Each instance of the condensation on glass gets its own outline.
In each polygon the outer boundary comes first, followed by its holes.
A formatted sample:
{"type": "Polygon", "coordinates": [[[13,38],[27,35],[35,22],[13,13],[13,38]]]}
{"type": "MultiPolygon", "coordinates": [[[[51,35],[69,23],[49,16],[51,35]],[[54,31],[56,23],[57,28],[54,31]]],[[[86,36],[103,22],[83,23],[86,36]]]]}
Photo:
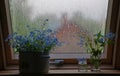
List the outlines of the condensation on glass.
{"type": "Polygon", "coordinates": [[[11,17],[12,23],[12,28],[13,32],[18,32],[22,34],[23,34],[26,32],[25,27],[27,25],[29,25],[34,28],[41,28],[42,25],[44,20],[47,19],[49,20],[47,24],[46,23],[45,28],[49,28],[53,30],[57,31],[57,35],[60,40],[65,43],[63,45],[54,49],[54,51],[52,51],[52,54],[73,54],[84,53],[86,52],[84,47],[82,47],[79,45],[78,44],[80,40],[79,34],[80,35],[90,35],[96,33],[101,30],[103,34],[105,31],[105,29],[107,17],[108,4],[108,0],[9,0],[10,6],[11,17]]]}

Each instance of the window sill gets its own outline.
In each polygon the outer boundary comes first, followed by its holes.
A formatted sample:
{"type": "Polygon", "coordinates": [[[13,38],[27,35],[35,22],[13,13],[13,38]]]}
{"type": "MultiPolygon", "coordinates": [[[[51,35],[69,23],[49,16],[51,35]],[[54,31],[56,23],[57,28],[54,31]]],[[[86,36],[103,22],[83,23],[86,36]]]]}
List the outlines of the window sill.
{"type": "MultiPolygon", "coordinates": [[[[74,64],[65,64],[61,66],[50,65],[50,70],[77,70],[78,69],[78,65],[74,64]]],[[[113,65],[101,65],[100,69],[101,68],[103,70],[114,70],[112,66],[113,65]]],[[[17,65],[13,65],[9,66],[5,69],[8,70],[18,70],[19,68],[19,66],[17,65]]],[[[89,68],[87,69],[90,69],[90,65],[86,66],[89,68]]]]}
{"type": "MultiPolygon", "coordinates": [[[[120,74],[120,70],[115,70],[111,67],[113,66],[107,65],[102,65],[101,68],[102,69],[101,72],[92,72],[89,70],[86,72],[78,72],[78,66],[76,65],[64,65],[60,67],[57,67],[52,65],[51,67],[50,65],[50,69],[48,74],[46,75],[54,75],[58,74],[62,75],[65,74],[67,75],[72,74],[73,75],[86,74],[84,75],[89,74],[104,74],[102,75],[107,74],[120,74]]],[[[7,68],[7,69],[3,71],[0,71],[0,76],[8,75],[9,76],[9,75],[14,76],[18,76],[19,74],[18,66],[10,66],[8,67],[7,68]]],[[[90,69],[89,67],[88,69],[90,69]]]]}
{"type": "MultiPolygon", "coordinates": [[[[73,75],[79,75],[80,74],[89,75],[92,74],[90,75],[96,74],[94,75],[100,74],[104,75],[109,74],[120,74],[120,70],[101,70],[101,72],[92,72],[89,70],[86,72],[78,72],[78,70],[49,70],[49,73],[45,75],[59,75],[57,74],[61,75],[65,74],[63,75],[70,75],[68,74],[73,75]]],[[[10,76],[19,76],[19,70],[8,70],[4,71],[0,71],[0,76],[7,76],[5,75],[10,76]]]]}

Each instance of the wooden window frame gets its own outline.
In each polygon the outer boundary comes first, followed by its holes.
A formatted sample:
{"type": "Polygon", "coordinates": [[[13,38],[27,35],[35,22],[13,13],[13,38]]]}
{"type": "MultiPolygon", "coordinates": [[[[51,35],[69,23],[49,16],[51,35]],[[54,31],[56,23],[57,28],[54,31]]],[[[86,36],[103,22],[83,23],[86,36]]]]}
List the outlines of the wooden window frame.
{"type": "MultiPolygon", "coordinates": [[[[3,39],[1,26],[1,19],[0,20],[0,51],[1,49],[0,54],[0,69],[3,69],[4,68],[6,63],[5,60],[5,55],[4,48],[3,39]]],[[[0,17],[1,18],[1,15],[0,17]]]]}
{"type": "MultiPolygon", "coordinates": [[[[9,5],[7,0],[0,0],[0,8],[1,6],[0,10],[1,14],[0,12],[0,24],[1,22],[0,27],[1,25],[0,30],[1,30],[0,33],[0,43],[2,47],[0,47],[0,50],[3,50],[1,51],[0,52],[0,59],[2,59],[0,62],[0,66],[2,66],[2,68],[0,68],[1,69],[5,68],[5,66],[9,65],[18,64],[18,60],[12,58],[11,49],[11,48],[4,40],[8,35],[11,32],[9,31],[11,27],[9,26],[11,26],[10,15],[10,10],[7,8],[9,5]]],[[[120,61],[117,59],[119,59],[118,57],[120,54],[120,52],[118,51],[120,48],[120,42],[119,44],[120,35],[119,37],[120,31],[120,27],[118,27],[120,23],[120,18],[118,16],[120,8],[120,4],[119,0],[110,0],[112,1],[112,5],[108,11],[108,12],[111,11],[109,15],[108,13],[108,17],[109,17],[107,21],[108,21],[107,24],[110,25],[106,30],[110,31],[108,30],[110,30],[115,33],[116,33],[117,37],[116,37],[117,39],[114,44],[115,44],[115,48],[113,45],[108,45],[107,51],[110,51],[108,52],[107,53],[107,58],[102,60],[103,63],[113,65],[116,69],[119,66],[120,69],[120,61]]],[[[77,63],[77,60],[73,59],[65,59],[65,62],[68,63],[77,63]]]]}

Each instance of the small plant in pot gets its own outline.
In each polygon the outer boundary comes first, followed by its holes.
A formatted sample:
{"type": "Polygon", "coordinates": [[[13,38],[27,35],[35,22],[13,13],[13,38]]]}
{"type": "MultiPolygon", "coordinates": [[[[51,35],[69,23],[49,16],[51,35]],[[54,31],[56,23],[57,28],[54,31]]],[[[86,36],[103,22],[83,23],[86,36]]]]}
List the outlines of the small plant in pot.
{"type": "Polygon", "coordinates": [[[91,72],[92,71],[97,71],[95,72],[100,71],[101,58],[101,54],[105,51],[103,51],[106,44],[110,44],[113,43],[113,39],[115,35],[111,32],[108,33],[104,35],[100,32],[102,31],[98,32],[98,33],[93,35],[92,37],[88,35],[89,36],[83,37],[80,38],[83,40],[79,40],[83,42],[80,42],[83,46],[84,44],[87,51],[90,55],[90,62],[92,66],[91,72]]]}
{"type": "Polygon", "coordinates": [[[32,30],[28,33],[26,35],[22,35],[17,33],[16,32],[12,34],[7,37],[6,41],[8,41],[13,48],[17,49],[17,50],[19,53],[19,63],[20,73],[22,74],[26,73],[24,74],[29,74],[48,73],[49,67],[49,53],[55,46],[60,45],[60,43],[57,38],[55,34],[55,32],[50,29],[42,30],[32,29],[34,30],[32,30]]]}

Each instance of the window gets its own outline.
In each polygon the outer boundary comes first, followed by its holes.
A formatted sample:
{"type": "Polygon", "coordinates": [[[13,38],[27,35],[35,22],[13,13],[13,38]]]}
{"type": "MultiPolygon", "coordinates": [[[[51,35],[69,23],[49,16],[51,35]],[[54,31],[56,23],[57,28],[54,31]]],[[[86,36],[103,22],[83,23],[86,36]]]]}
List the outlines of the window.
{"type": "MultiPolygon", "coordinates": [[[[54,30],[58,29],[59,28],[58,34],[59,34],[58,36],[63,33],[63,37],[61,36],[60,38],[64,38],[63,40],[64,41],[69,40],[67,41],[71,40],[73,41],[75,45],[67,43],[63,46],[62,51],[61,48],[57,48],[61,51],[54,51],[51,55],[53,58],[73,58],[73,59],[78,57],[81,56],[89,56],[83,51],[85,49],[83,48],[81,49],[83,49],[82,51],[77,44],[77,43],[76,39],[69,39],[75,33],[80,31],[81,30],[88,33],[94,33],[99,31],[99,29],[100,27],[103,33],[104,33],[107,26],[110,25],[109,22],[109,13],[112,11],[107,8],[112,8],[109,6],[113,6],[111,5],[112,0],[97,0],[99,1],[94,0],[69,0],[60,1],[62,0],[53,0],[54,2],[49,2],[49,0],[39,0],[37,1],[41,1],[40,3],[35,0],[36,4],[33,4],[34,1],[30,0],[9,0],[9,4],[10,10],[8,18],[11,17],[12,31],[19,31],[24,29],[23,26],[26,25],[30,25],[34,27],[40,25],[42,20],[47,19],[45,18],[49,19],[48,27],[53,29],[54,30]],[[87,1],[91,1],[88,3],[91,4],[91,5],[87,7],[83,5],[87,5],[87,2],[87,1]],[[97,12],[95,8],[94,7],[98,5],[102,6],[100,7],[96,7],[98,11],[97,12]],[[35,9],[43,11],[38,11],[36,14],[36,11],[35,9]],[[78,49],[76,49],[70,50],[75,47],[78,49]],[[101,12],[101,7],[103,10],[103,12],[101,12]],[[83,4],[84,1],[86,2],[86,4],[83,4]],[[38,6],[40,6],[42,7],[39,9],[38,6]],[[75,46],[71,48],[70,47],[70,46],[75,46]],[[66,26],[61,26],[62,24],[66,26]],[[63,50],[63,48],[65,48],[67,49],[63,50]],[[46,8],[49,7],[50,7],[50,9],[46,8]],[[85,7],[83,10],[82,7],[85,7]],[[68,35],[67,37],[64,36],[68,35]],[[61,11],[58,10],[62,9],[61,10],[61,11]],[[68,31],[65,30],[69,29],[68,30],[68,31]],[[63,30],[62,31],[62,32],[59,31],[63,30]],[[66,38],[66,40],[64,40],[65,38],[66,38]],[[26,2],[29,1],[31,2],[26,2]],[[76,2],[79,1],[81,2],[76,2]],[[52,10],[54,9],[55,11],[52,10]],[[98,29],[97,31],[95,30],[98,29]],[[61,1],[61,5],[60,3],[61,1]],[[51,5],[49,4],[51,3],[51,5]],[[54,5],[52,4],[54,3],[54,5]],[[87,13],[86,11],[87,9],[87,13]],[[58,12],[58,16],[57,14],[58,12]],[[107,25],[105,24],[107,23],[107,25]],[[69,46],[67,45],[69,44],[69,46]],[[67,48],[65,47],[69,47],[67,48]],[[102,2],[99,2],[100,1],[102,2]],[[58,3],[60,4],[57,4],[58,3]],[[31,5],[32,4],[34,5],[31,5]],[[45,5],[42,5],[43,4],[45,5]],[[16,5],[18,6],[15,6],[16,5]],[[60,9],[57,9],[58,8],[60,9]],[[107,22],[106,21],[107,19],[107,22]],[[94,27],[96,28],[93,28],[94,27]]],[[[14,51],[11,51],[11,55],[10,56],[14,56],[16,54],[12,55],[14,51]]],[[[111,53],[112,52],[108,52],[104,55],[111,53]]],[[[22,31],[23,34],[26,31],[22,31]]],[[[8,57],[9,59],[9,55],[8,57]]]]}
{"type": "Polygon", "coordinates": [[[26,30],[25,25],[29,25],[35,28],[41,28],[42,26],[42,21],[45,21],[43,20],[47,19],[49,20],[47,24],[46,26],[45,24],[45,28],[49,28],[55,31],[57,31],[57,35],[60,41],[64,42],[64,44],[60,47],[56,48],[51,54],[51,58],[77,58],[80,56],[81,58],[81,54],[82,56],[86,56],[82,54],[87,54],[86,53],[85,48],[81,47],[78,45],[79,41],[79,34],[91,34],[96,33],[101,30],[103,34],[105,31],[106,24],[108,5],[108,0],[63,0],[51,0],[53,1],[47,0],[35,0],[37,1],[29,0],[9,0],[10,5],[10,9],[12,25],[12,31],[14,32],[18,32],[22,34],[26,33],[26,30]],[[95,7],[97,8],[94,8],[95,7]]]}

